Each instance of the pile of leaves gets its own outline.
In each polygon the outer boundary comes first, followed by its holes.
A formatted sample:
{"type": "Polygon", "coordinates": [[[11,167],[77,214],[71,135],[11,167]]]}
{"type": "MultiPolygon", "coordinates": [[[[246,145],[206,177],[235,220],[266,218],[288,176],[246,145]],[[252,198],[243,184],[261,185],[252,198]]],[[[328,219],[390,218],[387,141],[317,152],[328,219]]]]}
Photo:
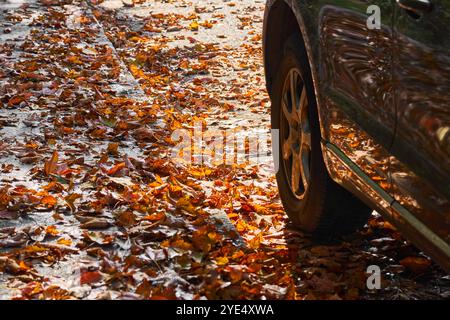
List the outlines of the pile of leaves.
{"type": "MultiPolygon", "coordinates": [[[[408,243],[387,223],[376,215],[361,233],[331,244],[315,244],[306,236],[290,228],[279,199],[270,164],[191,164],[174,161],[171,152],[176,142],[172,140],[172,133],[181,128],[191,132],[197,122],[208,129],[245,131],[263,128],[269,130],[269,100],[264,87],[261,45],[262,3],[252,0],[236,2],[215,0],[207,7],[200,1],[124,1],[119,7],[115,1],[41,0],[11,7],[1,13],[0,70],[0,171],[0,297],[26,299],[343,299],[378,298],[448,298],[449,279],[429,259],[408,243]],[[367,265],[376,264],[383,268],[383,291],[369,291],[366,286],[367,265]]],[[[193,149],[194,157],[203,151],[193,149]]]]}

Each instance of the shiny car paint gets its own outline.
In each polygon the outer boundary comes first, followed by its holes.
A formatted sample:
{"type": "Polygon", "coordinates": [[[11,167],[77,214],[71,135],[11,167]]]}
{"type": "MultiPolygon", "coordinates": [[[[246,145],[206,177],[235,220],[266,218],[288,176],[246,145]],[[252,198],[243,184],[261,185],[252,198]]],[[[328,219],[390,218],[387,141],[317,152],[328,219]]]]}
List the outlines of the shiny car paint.
{"type": "Polygon", "coordinates": [[[299,41],[303,41],[308,55],[317,102],[322,138],[322,151],[328,171],[333,179],[381,213],[409,239],[431,256],[446,270],[450,270],[450,19],[450,0],[432,0],[431,10],[419,15],[406,9],[393,0],[375,0],[370,2],[361,0],[269,0],[266,5],[263,40],[267,87],[270,95],[272,82],[282,55],[282,41],[294,32],[298,33],[299,41]],[[367,29],[367,7],[373,3],[381,8],[381,29],[367,29]]]}

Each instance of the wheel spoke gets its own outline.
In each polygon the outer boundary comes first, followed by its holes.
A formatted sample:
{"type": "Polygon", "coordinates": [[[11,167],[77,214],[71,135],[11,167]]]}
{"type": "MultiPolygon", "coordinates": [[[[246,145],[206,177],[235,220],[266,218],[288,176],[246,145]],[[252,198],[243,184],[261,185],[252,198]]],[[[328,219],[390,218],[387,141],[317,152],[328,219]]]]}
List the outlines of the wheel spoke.
{"type": "Polygon", "coordinates": [[[304,85],[303,84],[300,102],[300,116],[301,138],[301,143],[309,148],[311,147],[311,137],[309,119],[308,101],[307,100],[306,89],[304,85]]]}
{"type": "Polygon", "coordinates": [[[300,107],[300,102],[298,98],[298,88],[299,74],[295,71],[291,71],[290,78],[290,88],[292,107],[292,118],[298,123],[300,120],[300,113],[299,115],[300,107]]]}
{"type": "Polygon", "coordinates": [[[309,149],[311,148],[311,135],[309,131],[303,131],[303,127],[302,129],[301,138],[301,142],[302,146],[304,146],[309,149]]]}
{"type": "Polygon", "coordinates": [[[290,138],[289,138],[285,140],[284,141],[282,147],[283,158],[284,160],[288,160],[291,157],[292,153],[290,138]]]}
{"type": "Polygon", "coordinates": [[[302,90],[300,98],[300,110],[304,109],[306,107],[308,103],[307,98],[307,94],[305,85],[303,83],[302,87],[302,90]]]}
{"type": "Polygon", "coordinates": [[[290,86],[290,92],[292,107],[292,111],[294,112],[296,111],[298,107],[297,94],[297,76],[295,71],[293,69],[290,73],[290,80],[289,78],[290,86]]]}
{"type": "Polygon", "coordinates": [[[284,98],[283,97],[282,106],[282,110],[285,118],[289,124],[290,126],[293,120],[292,117],[292,113],[289,111],[287,103],[286,103],[284,98]]]}
{"type": "Polygon", "coordinates": [[[302,144],[301,148],[300,149],[301,172],[302,183],[303,185],[304,190],[307,190],[309,184],[310,178],[310,149],[308,145],[302,144]]]}
{"type": "Polygon", "coordinates": [[[301,172],[301,160],[299,152],[297,151],[298,152],[293,152],[292,160],[291,179],[291,187],[294,194],[297,194],[299,190],[300,186],[300,181],[302,173],[301,172]]]}

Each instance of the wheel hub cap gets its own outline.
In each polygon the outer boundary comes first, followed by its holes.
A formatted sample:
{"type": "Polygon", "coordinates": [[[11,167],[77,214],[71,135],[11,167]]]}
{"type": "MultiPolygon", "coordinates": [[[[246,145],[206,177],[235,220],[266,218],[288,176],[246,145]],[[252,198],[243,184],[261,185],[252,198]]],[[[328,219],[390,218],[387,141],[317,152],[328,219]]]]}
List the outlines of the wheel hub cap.
{"type": "Polygon", "coordinates": [[[302,199],[309,186],[310,177],[311,138],[308,106],[308,102],[306,90],[300,71],[297,69],[291,69],[286,77],[283,89],[282,99],[281,103],[282,109],[280,132],[282,155],[285,173],[288,180],[291,191],[297,198],[302,199]]]}

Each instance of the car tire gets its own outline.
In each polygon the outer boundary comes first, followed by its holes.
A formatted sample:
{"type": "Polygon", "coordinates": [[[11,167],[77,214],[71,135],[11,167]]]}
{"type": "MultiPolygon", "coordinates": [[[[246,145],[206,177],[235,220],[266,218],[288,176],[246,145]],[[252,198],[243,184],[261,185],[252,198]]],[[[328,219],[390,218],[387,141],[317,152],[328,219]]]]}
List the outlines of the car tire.
{"type": "Polygon", "coordinates": [[[313,85],[306,52],[298,35],[293,35],[286,42],[284,46],[284,54],[278,69],[272,88],[271,124],[273,129],[278,129],[278,147],[274,148],[274,153],[278,168],[276,177],[283,206],[293,225],[298,228],[313,235],[317,239],[326,239],[354,232],[367,222],[372,210],[352,194],[336,183],[329,176],[324,161],[321,149],[320,127],[313,85]],[[298,131],[301,138],[294,138],[298,131]]]}

